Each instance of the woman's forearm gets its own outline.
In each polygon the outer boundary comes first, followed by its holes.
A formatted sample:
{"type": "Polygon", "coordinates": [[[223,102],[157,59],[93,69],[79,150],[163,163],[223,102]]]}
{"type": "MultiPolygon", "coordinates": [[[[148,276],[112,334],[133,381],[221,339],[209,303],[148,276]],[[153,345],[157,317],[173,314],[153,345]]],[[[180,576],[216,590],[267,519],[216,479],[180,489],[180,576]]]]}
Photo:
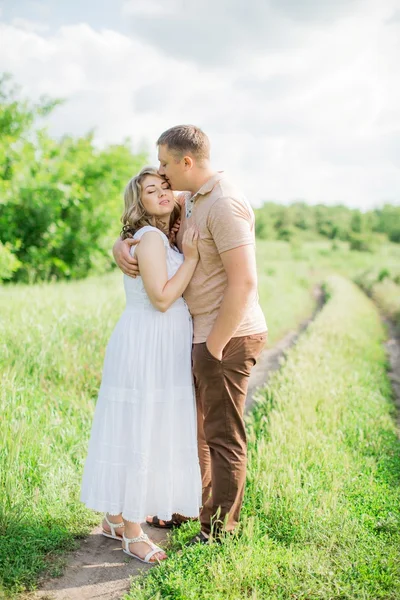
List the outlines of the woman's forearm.
{"type": "Polygon", "coordinates": [[[165,312],[183,293],[190,281],[193,275],[199,259],[185,259],[183,263],[174,276],[169,280],[166,283],[162,288],[159,293],[149,295],[151,301],[154,307],[161,312],[165,312]]]}

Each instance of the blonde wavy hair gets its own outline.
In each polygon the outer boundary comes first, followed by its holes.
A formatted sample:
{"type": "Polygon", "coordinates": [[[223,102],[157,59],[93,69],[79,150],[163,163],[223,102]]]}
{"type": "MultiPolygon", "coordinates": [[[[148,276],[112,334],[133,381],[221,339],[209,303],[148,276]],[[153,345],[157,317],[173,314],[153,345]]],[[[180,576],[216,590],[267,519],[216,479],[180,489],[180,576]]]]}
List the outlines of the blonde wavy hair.
{"type": "Polygon", "coordinates": [[[156,168],[150,166],[146,166],[134,177],[129,181],[125,189],[124,196],[124,202],[125,208],[121,219],[122,225],[121,238],[124,239],[132,236],[141,228],[147,225],[150,225],[158,228],[169,237],[171,244],[170,232],[171,228],[175,222],[180,216],[180,207],[176,200],[175,205],[170,217],[169,227],[168,228],[153,215],[149,215],[146,211],[141,199],[143,181],[148,175],[156,176],[161,179],[164,179],[158,172],[156,168]]]}

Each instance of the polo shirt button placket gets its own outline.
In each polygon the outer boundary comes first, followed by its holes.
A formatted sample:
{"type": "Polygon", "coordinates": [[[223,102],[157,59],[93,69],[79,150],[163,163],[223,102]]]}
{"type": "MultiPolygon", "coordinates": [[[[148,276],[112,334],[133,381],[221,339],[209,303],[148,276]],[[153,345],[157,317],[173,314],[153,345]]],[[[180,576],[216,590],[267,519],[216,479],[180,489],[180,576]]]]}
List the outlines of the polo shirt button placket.
{"type": "Polygon", "coordinates": [[[193,207],[194,201],[194,197],[193,197],[186,201],[186,218],[190,218],[192,214],[193,207]]]}

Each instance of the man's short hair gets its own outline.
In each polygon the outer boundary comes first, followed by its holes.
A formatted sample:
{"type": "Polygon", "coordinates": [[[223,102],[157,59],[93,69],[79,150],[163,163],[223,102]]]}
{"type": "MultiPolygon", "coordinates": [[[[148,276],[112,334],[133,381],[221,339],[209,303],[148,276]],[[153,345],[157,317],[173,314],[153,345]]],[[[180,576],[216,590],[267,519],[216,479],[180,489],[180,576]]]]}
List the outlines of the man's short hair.
{"type": "Polygon", "coordinates": [[[171,152],[175,155],[177,159],[181,159],[186,152],[190,152],[197,160],[208,160],[210,157],[210,144],[208,136],[198,127],[193,125],[179,125],[171,128],[162,133],[157,141],[157,145],[166,145],[171,152]]]}

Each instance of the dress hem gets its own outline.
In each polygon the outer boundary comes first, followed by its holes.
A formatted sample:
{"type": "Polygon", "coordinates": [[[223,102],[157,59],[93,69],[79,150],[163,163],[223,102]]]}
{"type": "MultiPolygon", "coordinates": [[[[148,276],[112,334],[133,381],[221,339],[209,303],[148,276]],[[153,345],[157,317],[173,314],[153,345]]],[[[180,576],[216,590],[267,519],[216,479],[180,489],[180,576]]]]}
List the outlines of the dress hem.
{"type": "MultiPolygon", "coordinates": [[[[99,505],[89,504],[85,502],[84,503],[88,508],[98,512],[106,513],[111,516],[115,516],[122,514],[124,520],[134,523],[145,523],[147,516],[152,516],[152,511],[149,510],[144,516],[138,517],[136,515],[125,513],[123,509],[118,511],[114,508],[107,510],[103,503],[99,509],[99,505]]],[[[178,514],[183,517],[188,519],[199,518],[200,509],[196,512],[189,510],[182,510],[182,508],[176,508],[167,513],[168,512],[157,511],[153,514],[157,514],[158,518],[164,521],[168,521],[172,520],[174,514],[178,514]]]]}

